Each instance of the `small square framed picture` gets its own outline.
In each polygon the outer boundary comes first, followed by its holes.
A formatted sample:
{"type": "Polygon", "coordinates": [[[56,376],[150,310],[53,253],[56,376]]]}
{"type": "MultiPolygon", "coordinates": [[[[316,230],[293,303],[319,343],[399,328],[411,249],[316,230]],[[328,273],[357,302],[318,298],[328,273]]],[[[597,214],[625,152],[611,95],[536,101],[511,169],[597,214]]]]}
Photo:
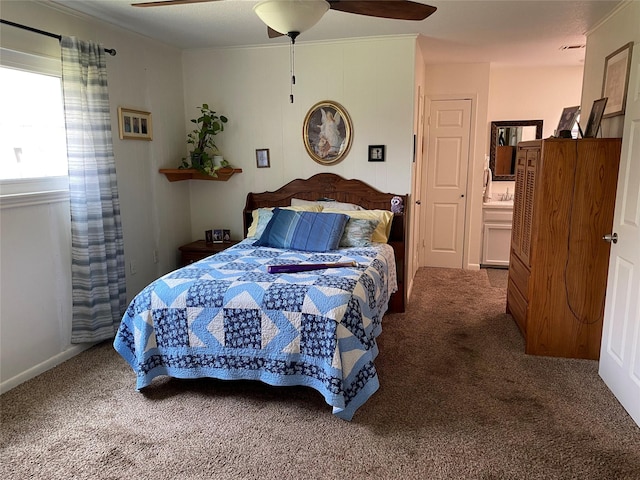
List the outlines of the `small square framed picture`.
{"type": "Polygon", "coordinates": [[[213,231],[211,230],[206,230],[205,233],[205,242],[208,244],[213,243],[213,231]]]}
{"type": "Polygon", "coordinates": [[[214,229],[213,232],[213,243],[222,243],[223,241],[223,230],[221,229],[214,229]]]}
{"type": "Polygon", "coordinates": [[[269,149],[256,149],[256,156],[257,168],[270,168],[270,160],[269,149]]]}
{"type": "Polygon", "coordinates": [[[369,145],[368,150],[368,162],[385,162],[385,145],[369,145]]]}
{"type": "Polygon", "coordinates": [[[222,239],[223,237],[223,242],[229,242],[231,241],[230,230],[228,229],[223,229],[223,234],[222,239]]]}

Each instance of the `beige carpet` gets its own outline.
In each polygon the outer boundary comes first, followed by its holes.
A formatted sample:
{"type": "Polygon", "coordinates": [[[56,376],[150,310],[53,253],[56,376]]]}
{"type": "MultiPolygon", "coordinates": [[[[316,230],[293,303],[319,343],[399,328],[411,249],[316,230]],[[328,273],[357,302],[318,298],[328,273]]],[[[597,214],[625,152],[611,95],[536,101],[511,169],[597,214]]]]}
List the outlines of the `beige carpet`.
{"type": "Polygon", "coordinates": [[[598,479],[640,479],[640,429],[633,423],[597,375],[597,362],[527,356],[523,352],[523,341],[512,319],[504,313],[505,288],[491,286],[487,271],[421,269],[406,313],[385,317],[377,364],[382,388],[347,423],[333,416],[319,394],[307,388],[273,388],[257,382],[191,381],[162,379],[141,393],[135,391],[134,373],[106,342],[1,396],[0,478],[7,479],[205,479],[598,479]]]}

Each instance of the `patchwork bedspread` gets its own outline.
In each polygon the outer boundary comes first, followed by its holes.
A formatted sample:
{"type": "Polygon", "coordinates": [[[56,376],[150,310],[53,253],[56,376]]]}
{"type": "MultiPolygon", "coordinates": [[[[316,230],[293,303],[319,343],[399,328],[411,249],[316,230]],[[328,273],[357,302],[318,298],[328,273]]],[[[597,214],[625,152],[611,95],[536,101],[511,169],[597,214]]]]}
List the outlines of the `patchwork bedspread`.
{"type": "Polygon", "coordinates": [[[153,282],[135,297],[125,313],[114,342],[114,347],[130,365],[137,375],[137,389],[142,389],[159,375],[185,378],[254,379],[273,385],[305,385],[319,391],[338,417],[349,421],[357,410],[379,387],[374,361],[378,353],[376,338],[381,332],[381,323],[390,295],[397,290],[396,267],[392,248],[384,243],[364,248],[346,248],[325,253],[314,253],[252,246],[252,240],[245,240],[231,248],[168,274],[153,282]],[[268,274],[266,266],[278,264],[345,262],[353,260],[358,263],[356,267],[326,269],[290,274],[268,274]]]}

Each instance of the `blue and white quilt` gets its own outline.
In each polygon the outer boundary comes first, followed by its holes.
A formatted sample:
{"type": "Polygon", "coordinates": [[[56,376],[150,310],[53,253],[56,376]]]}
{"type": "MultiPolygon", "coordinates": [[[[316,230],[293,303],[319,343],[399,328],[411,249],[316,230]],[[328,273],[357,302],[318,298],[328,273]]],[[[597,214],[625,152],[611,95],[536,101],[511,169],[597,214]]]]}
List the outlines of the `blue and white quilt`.
{"type": "Polygon", "coordinates": [[[222,252],[165,275],[149,285],[132,300],[123,318],[114,342],[114,347],[130,365],[137,375],[137,390],[148,386],[155,377],[165,375],[180,378],[252,379],[279,386],[304,385],[319,391],[338,417],[350,421],[355,411],[380,387],[374,362],[378,352],[376,338],[381,332],[381,322],[391,294],[397,290],[396,267],[392,248],[385,244],[317,253],[252,246],[253,240],[244,241],[222,252]],[[327,269],[289,274],[268,274],[266,266],[277,264],[345,262],[356,261],[356,267],[327,269]]]}

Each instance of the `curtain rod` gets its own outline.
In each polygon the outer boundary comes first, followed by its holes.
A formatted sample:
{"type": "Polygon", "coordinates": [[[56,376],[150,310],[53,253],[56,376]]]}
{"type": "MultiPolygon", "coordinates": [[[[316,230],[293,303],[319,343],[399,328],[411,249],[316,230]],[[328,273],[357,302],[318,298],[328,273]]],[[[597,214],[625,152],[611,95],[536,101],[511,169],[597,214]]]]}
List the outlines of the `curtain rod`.
{"type": "MultiPolygon", "coordinates": [[[[0,23],[23,29],[32,32],[47,36],[58,39],[59,42],[63,36],[55,34],[27,26],[10,21],[2,19],[0,19],[0,23]]],[[[112,56],[116,55],[116,49],[109,49],[105,48],[104,51],[112,56]]]]}

